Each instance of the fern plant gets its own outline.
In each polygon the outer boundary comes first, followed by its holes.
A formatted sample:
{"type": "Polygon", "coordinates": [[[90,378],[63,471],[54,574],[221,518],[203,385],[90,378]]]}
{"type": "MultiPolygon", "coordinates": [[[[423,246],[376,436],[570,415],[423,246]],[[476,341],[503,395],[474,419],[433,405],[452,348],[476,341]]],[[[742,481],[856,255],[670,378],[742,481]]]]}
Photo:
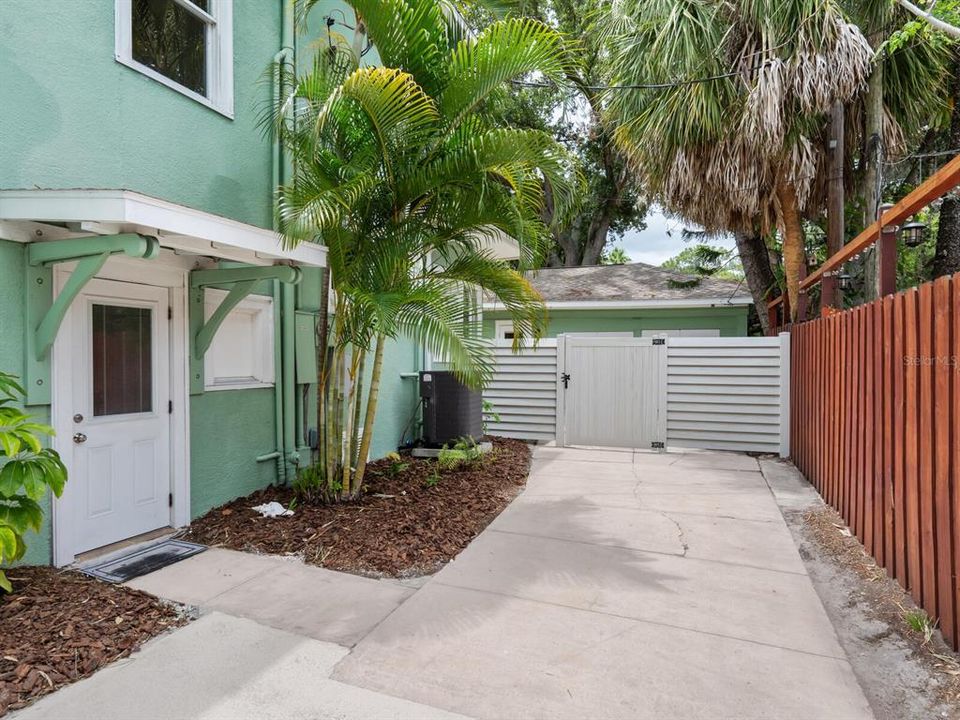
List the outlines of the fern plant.
{"type": "MultiPolygon", "coordinates": [[[[40,531],[44,513],[39,503],[49,490],[59,497],[62,493],[67,475],[66,469],[56,451],[41,446],[41,436],[51,436],[55,433],[51,427],[36,422],[15,404],[25,398],[25,392],[13,375],[0,372],[0,568],[8,565],[22,558],[26,550],[24,535],[30,529],[40,531]]],[[[0,589],[12,593],[12,586],[2,569],[0,569],[0,589]]]]}

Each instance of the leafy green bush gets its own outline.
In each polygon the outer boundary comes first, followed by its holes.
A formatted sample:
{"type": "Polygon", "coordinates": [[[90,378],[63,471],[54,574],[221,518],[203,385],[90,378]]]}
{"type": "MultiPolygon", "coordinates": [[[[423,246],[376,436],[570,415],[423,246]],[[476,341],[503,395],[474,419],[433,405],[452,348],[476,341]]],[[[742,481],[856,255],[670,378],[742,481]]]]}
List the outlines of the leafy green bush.
{"type": "Polygon", "coordinates": [[[442,470],[455,470],[465,465],[469,466],[480,460],[483,454],[480,448],[472,438],[461,438],[454,444],[452,448],[445,445],[440,451],[437,460],[438,467],[442,470]]]}
{"type": "Polygon", "coordinates": [[[400,474],[409,468],[411,463],[405,462],[397,452],[391,452],[385,458],[390,462],[389,469],[389,474],[394,477],[400,474]]]}
{"type": "MultiPolygon", "coordinates": [[[[39,503],[49,489],[58,497],[62,494],[67,474],[66,469],[55,450],[41,447],[40,435],[52,436],[54,432],[50,426],[33,422],[30,417],[13,404],[26,396],[24,390],[16,381],[15,376],[0,372],[0,567],[21,559],[27,549],[22,536],[30,529],[40,531],[44,513],[39,503]]],[[[4,572],[0,569],[0,589],[12,593],[12,587],[4,572]]]]}
{"type": "Polygon", "coordinates": [[[484,435],[488,434],[488,429],[489,423],[501,423],[501,415],[497,412],[493,403],[485,399],[482,402],[482,411],[483,415],[482,428],[484,435]]]}

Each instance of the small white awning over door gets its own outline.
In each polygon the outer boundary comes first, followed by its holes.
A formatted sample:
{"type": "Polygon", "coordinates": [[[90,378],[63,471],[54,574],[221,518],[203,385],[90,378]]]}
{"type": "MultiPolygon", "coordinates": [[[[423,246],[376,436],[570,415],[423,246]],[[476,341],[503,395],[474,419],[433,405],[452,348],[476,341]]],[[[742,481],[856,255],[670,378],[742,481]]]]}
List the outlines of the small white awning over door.
{"type": "Polygon", "coordinates": [[[0,191],[0,237],[21,242],[32,242],[90,235],[110,235],[129,232],[156,237],[162,247],[181,253],[259,265],[272,265],[283,260],[305,266],[326,266],[326,246],[304,242],[292,249],[285,248],[279,235],[273,231],[128,190],[106,189],[17,189],[0,191]]]}

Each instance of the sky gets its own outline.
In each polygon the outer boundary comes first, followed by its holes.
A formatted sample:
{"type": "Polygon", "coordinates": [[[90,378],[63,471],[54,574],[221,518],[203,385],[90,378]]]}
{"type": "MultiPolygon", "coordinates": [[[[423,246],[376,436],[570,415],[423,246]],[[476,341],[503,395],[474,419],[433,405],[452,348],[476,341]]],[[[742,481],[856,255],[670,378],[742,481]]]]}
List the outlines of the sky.
{"type": "MultiPolygon", "coordinates": [[[[646,228],[642,231],[628,231],[622,239],[622,245],[633,262],[640,262],[657,265],[674,256],[694,241],[684,242],[682,235],[684,224],[681,220],[666,217],[658,207],[652,205],[646,217],[646,228]]],[[[709,241],[711,245],[732,248],[736,245],[731,237],[724,239],[713,239],[709,241]]]]}

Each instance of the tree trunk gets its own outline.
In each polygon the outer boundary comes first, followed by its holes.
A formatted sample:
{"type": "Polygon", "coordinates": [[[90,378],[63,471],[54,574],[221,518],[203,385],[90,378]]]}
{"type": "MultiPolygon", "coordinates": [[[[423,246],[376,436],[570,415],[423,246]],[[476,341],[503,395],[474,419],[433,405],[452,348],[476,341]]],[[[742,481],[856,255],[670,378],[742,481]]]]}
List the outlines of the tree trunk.
{"type": "MultiPolygon", "coordinates": [[[[945,197],[941,205],[935,255],[933,263],[933,278],[960,272],[960,200],[952,193],[945,197]]],[[[960,110],[957,106],[960,101],[960,51],[955,50],[954,74],[952,91],[953,101],[949,134],[949,147],[953,148],[960,147],[960,110]]]]}
{"type": "MultiPolygon", "coordinates": [[[[882,59],[877,58],[874,62],[864,101],[866,142],[861,192],[863,207],[863,229],[876,221],[880,198],[881,164],[883,160],[882,138],[883,134],[883,68],[882,59]]],[[[877,256],[872,247],[863,253],[864,285],[865,300],[870,301],[879,297],[879,289],[877,279],[877,256]]],[[[874,31],[868,36],[871,47],[877,49],[884,40],[883,32],[874,31]]]]}
{"type": "Polygon", "coordinates": [[[770,263],[768,250],[762,236],[757,233],[735,233],[736,244],[748,287],[754,302],[757,314],[764,334],[768,334],[770,330],[766,308],[768,302],[778,294],[777,282],[770,263]]]}
{"type": "Polygon", "coordinates": [[[363,429],[363,433],[358,452],[357,466],[350,490],[352,494],[359,493],[362,487],[364,477],[372,440],[373,428],[376,414],[386,339],[383,335],[378,335],[377,339],[363,429]]]}
{"type": "Polygon", "coordinates": [[[352,470],[356,467],[356,458],[358,450],[357,436],[359,428],[363,391],[363,375],[365,368],[366,350],[353,348],[350,373],[351,385],[347,401],[346,438],[345,444],[346,450],[341,469],[342,487],[349,488],[351,483],[350,479],[352,470]]]}
{"type": "Polygon", "coordinates": [[[806,261],[804,236],[801,223],[795,188],[792,183],[783,182],[778,185],[777,192],[780,208],[783,237],[783,262],[786,286],[790,307],[791,320],[797,320],[800,294],[799,286],[802,270],[806,261]]]}
{"type": "Polygon", "coordinates": [[[359,448],[358,446],[357,435],[360,425],[364,381],[367,355],[367,350],[362,350],[357,369],[355,372],[355,381],[356,401],[353,407],[352,431],[350,441],[350,453],[348,462],[351,467],[356,467],[358,460],[359,448]]]}

